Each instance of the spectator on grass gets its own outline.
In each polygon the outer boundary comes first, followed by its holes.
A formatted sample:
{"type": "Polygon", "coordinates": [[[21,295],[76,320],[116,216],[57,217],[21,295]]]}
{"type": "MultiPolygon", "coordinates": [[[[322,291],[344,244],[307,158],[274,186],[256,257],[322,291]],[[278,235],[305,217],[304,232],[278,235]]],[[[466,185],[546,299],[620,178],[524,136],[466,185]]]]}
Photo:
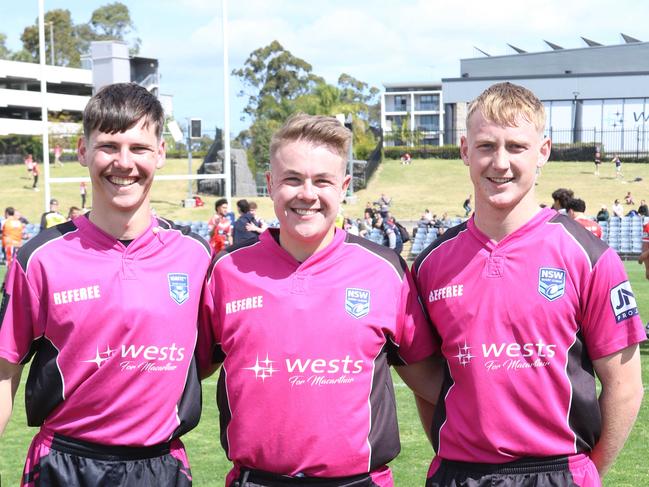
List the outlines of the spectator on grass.
{"type": "Polygon", "coordinates": [[[634,201],[630,191],[628,191],[624,198],[625,204],[629,205],[633,205],[634,203],[634,201]]]}
{"type": "Polygon", "coordinates": [[[39,176],[39,169],[38,162],[34,160],[31,165],[32,171],[31,171],[33,178],[33,182],[32,189],[35,191],[39,191],[39,188],[37,187],[39,176]]]}
{"type": "Polygon", "coordinates": [[[616,178],[622,178],[622,163],[618,155],[616,153],[611,161],[615,164],[616,178]]]}
{"type": "Polygon", "coordinates": [[[379,199],[374,203],[378,208],[382,218],[384,219],[387,218],[389,210],[391,205],[392,199],[384,193],[382,193],[379,199]]]}
{"type": "Polygon", "coordinates": [[[33,165],[34,164],[33,155],[30,153],[24,157],[24,163],[28,172],[30,176],[32,175],[33,165]]]}
{"type": "Polygon", "coordinates": [[[597,176],[599,176],[599,170],[601,163],[601,154],[599,146],[595,146],[594,162],[595,166],[595,173],[593,173],[597,176]]]}
{"type": "Polygon", "coordinates": [[[649,217],[649,209],[647,205],[645,200],[644,199],[640,201],[640,204],[637,211],[639,215],[645,217],[649,217]]]}
{"type": "Polygon", "coordinates": [[[615,199],[613,204],[612,207],[613,216],[621,218],[624,216],[624,209],[622,205],[620,203],[619,199],[615,199]]]}
{"type": "Polygon", "coordinates": [[[553,204],[552,208],[562,214],[566,214],[566,206],[568,201],[572,198],[574,198],[574,193],[572,190],[564,188],[559,188],[552,193],[553,204]]]}
{"type": "Polygon", "coordinates": [[[602,205],[600,210],[599,211],[596,216],[596,220],[599,222],[608,222],[610,219],[610,215],[606,205],[602,205]]]}
{"type": "Polygon", "coordinates": [[[86,184],[83,180],[80,184],[79,190],[80,194],[81,202],[81,208],[84,209],[86,208],[87,190],[86,184]]]}

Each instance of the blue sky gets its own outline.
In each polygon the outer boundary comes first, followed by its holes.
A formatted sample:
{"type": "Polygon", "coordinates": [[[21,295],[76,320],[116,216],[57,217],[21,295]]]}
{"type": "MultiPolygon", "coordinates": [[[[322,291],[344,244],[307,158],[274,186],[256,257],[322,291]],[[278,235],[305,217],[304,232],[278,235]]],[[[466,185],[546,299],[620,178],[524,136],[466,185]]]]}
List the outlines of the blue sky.
{"type": "MultiPolygon", "coordinates": [[[[530,52],[549,50],[544,39],[569,48],[584,47],[580,35],[605,44],[622,44],[621,32],[649,42],[649,3],[641,0],[575,0],[568,2],[561,0],[493,0],[489,3],[482,0],[321,0],[317,2],[289,0],[228,0],[230,70],[241,67],[250,52],[276,39],[288,50],[312,64],[314,72],[334,84],[343,71],[382,89],[382,82],[427,81],[459,76],[459,59],[478,56],[477,47],[495,56],[512,53],[507,42],[530,52]]],[[[180,122],[189,116],[203,118],[205,128],[223,127],[221,0],[122,0],[128,5],[142,43],[141,55],[160,59],[161,92],[174,95],[174,115],[180,122]]],[[[0,0],[0,31],[8,36],[8,48],[15,50],[20,48],[20,32],[38,16],[38,0],[0,0]]],[[[67,8],[76,23],[88,21],[93,10],[111,0],[45,0],[45,9],[67,8]]],[[[231,130],[234,136],[249,123],[240,120],[245,100],[235,95],[241,88],[235,78],[231,78],[231,130]]]]}

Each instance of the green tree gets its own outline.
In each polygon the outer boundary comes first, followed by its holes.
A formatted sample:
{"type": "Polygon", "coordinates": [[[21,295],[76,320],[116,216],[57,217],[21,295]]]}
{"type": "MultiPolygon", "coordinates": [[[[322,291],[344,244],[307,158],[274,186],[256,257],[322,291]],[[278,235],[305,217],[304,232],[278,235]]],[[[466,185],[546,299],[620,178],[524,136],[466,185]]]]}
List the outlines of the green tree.
{"type": "Polygon", "coordinates": [[[349,74],[343,73],[338,77],[338,86],[341,91],[341,99],[347,103],[354,103],[365,108],[357,115],[367,121],[370,126],[375,127],[380,127],[380,103],[379,99],[380,91],[377,87],[371,87],[366,83],[358,80],[349,74]]]}
{"type": "MultiPolygon", "coordinates": [[[[46,59],[49,64],[52,42],[50,32],[53,32],[54,50],[55,65],[74,67],[80,67],[80,55],[79,42],[76,30],[71,17],[70,11],[66,9],[56,9],[45,12],[45,39],[46,59]],[[48,23],[52,23],[52,29],[48,23]]],[[[39,62],[39,43],[38,18],[33,25],[25,27],[21,36],[23,49],[14,55],[14,59],[35,62],[39,62]]]]}
{"type": "Polygon", "coordinates": [[[5,33],[0,33],[0,59],[10,59],[11,57],[11,52],[6,46],[6,41],[7,37],[5,33]]]}
{"type": "MultiPolygon", "coordinates": [[[[88,52],[90,43],[95,40],[118,40],[127,41],[126,37],[135,30],[128,8],[123,4],[116,2],[98,8],[92,13],[90,21],[86,23],[74,24],[69,10],[65,9],[50,10],[45,13],[45,37],[46,59],[49,64],[52,40],[50,33],[53,32],[55,65],[71,67],[80,67],[81,55],[88,52]]],[[[39,62],[39,45],[38,18],[32,25],[25,27],[21,36],[23,46],[21,50],[13,54],[12,59],[27,62],[39,62]]],[[[137,54],[141,42],[139,38],[135,38],[131,40],[131,54],[137,54]]]]}
{"type": "MultiPolygon", "coordinates": [[[[248,104],[243,111],[254,120],[262,113],[268,111],[272,113],[274,117],[280,117],[284,114],[281,108],[286,101],[295,100],[298,96],[308,93],[315,84],[323,79],[312,74],[312,66],[307,62],[295,56],[289,51],[284,49],[278,41],[274,40],[269,45],[257,49],[251,53],[244,63],[243,69],[233,70],[232,74],[240,79],[245,87],[251,91],[248,95],[248,104]]],[[[242,91],[239,96],[245,96],[246,92],[242,91]]]]}
{"type": "MultiPolygon", "coordinates": [[[[94,35],[95,40],[119,40],[126,41],[128,36],[136,31],[135,26],[131,18],[129,9],[126,5],[120,2],[114,2],[98,8],[92,13],[89,25],[94,35]]],[[[141,43],[141,39],[136,37],[130,41],[131,49],[131,54],[138,54],[141,43]]]]}

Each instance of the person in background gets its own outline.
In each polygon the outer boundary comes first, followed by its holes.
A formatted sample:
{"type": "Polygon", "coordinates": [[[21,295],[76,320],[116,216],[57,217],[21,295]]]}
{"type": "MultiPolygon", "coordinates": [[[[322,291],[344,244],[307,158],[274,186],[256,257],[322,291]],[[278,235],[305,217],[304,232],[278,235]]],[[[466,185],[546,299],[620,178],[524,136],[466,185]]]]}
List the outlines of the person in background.
{"type": "Polygon", "coordinates": [[[618,155],[619,154],[615,154],[612,160],[611,160],[615,165],[616,178],[622,178],[622,163],[618,155]]]}
{"type": "Polygon", "coordinates": [[[61,162],[62,149],[60,145],[56,144],[53,151],[54,155],[55,162],[55,166],[62,167],[63,165],[62,160],[61,162]]]}
{"type": "Polygon", "coordinates": [[[603,234],[601,226],[596,222],[585,216],[586,206],[584,200],[577,198],[573,198],[568,201],[567,206],[567,215],[572,218],[597,237],[601,239],[603,234]]]}
{"type": "Polygon", "coordinates": [[[263,219],[260,218],[257,214],[258,207],[257,202],[251,201],[249,202],[250,208],[250,212],[253,216],[255,222],[248,223],[246,226],[246,230],[258,233],[259,234],[266,230],[267,226],[263,219]]]}
{"type": "Polygon", "coordinates": [[[25,226],[20,220],[17,211],[12,207],[7,207],[4,213],[5,219],[2,224],[2,244],[5,256],[5,260],[8,268],[13,260],[17,251],[22,245],[25,226]]]}
{"type": "Polygon", "coordinates": [[[465,212],[465,218],[469,216],[472,210],[471,204],[472,198],[472,194],[469,194],[467,198],[465,199],[463,204],[463,208],[465,212]]]}
{"type": "Polygon", "coordinates": [[[67,219],[69,220],[67,221],[72,220],[78,217],[83,215],[83,211],[79,208],[75,206],[71,206],[69,209],[67,219]]]}
{"type": "Polygon", "coordinates": [[[599,146],[595,146],[594,162],[595,166],[595,170],[594,174],[599,177],[599,170],[601,163],[601,154],[599,146]]]}
{"type": "Polygon", "coordinates": [[[649,209],[647,205],[645,199],[641,200],[637,212],[640,216],[647,217],[649,217],[649,209]]]}
{"type": "Polygon", "coordinates": [[[32,174],[32,169],[34,161],[33,160],[33,155],[29,152],[25,157],[24,159],[24,163],[28,172],[28,173],[31,177],[32,174]]]}
{"type": "Polygon", "coordinates": [[[613,216],[621,218],[624,216],[624,209],[622,205],[620,203],[619,199],[615,199],[613,204],[612,207],[613,216]]]}
{"type": "Polygon", "coordinates": [[[596,216],[596,220],[599,222],[608,222],[610,219],[610,215],[606,205],[602,205],[600,210],[599,211],[596,216]]]}
{"type": "Polygon", "coordinates": [[[34,160],[33,160],[31,164],[31,171],[33,178],[33,182],[32,189],[35,191],[39,191],[39,189],[37,186],[40,172],[39,169],[38,162],[34,160]]]}
{"type": "Polygon", "coordinates": [[[229,246],[232,245],[232,235],[233,231],[231,222],[228,216],[229,205],[226,198],[217,199],[214,205],[215,213],[208,222],[208,230],[210,237],[210,245],[214,253],[217,253],[229,246]]]}
{"type": "Polygon", "coordinates": [[[235,246],[248,240],[258,241],[259,237],[259,232],[250,230],[248,230],[248,225],[251,224],[256,226],[256,220],[254,215],[250,211],[250,203],[245,199],[237,200],[237,208],[239,212],[239,217],[235,222],[233,228],[233,244],[235,246]]]}
{"type": "Polygon", "coordinates": [[[87,191],[87,187],[86,184],[84,181],[80,182],[80,192],[81,204],[81,208],[84,209],[86,208],[87,191]]]}
{"type": "Polygon", "coordinates": [[[40,232],[44,231],[45,229],[50,228],[66,221],[66,219],[59,211],[59,201],[55,198],[51,198],[49,204],[49,211],[45,212],[41,215],[40,224],[40,232]]]}
{"type": "Polygon", "coordinates": [[[572,198],[574,198],[574,193],[572,190],[564,188],[559,188],[551,194],[553,201],[552,208],[562,214],[566,214],[566,209],[568,201],[572,198]]]}

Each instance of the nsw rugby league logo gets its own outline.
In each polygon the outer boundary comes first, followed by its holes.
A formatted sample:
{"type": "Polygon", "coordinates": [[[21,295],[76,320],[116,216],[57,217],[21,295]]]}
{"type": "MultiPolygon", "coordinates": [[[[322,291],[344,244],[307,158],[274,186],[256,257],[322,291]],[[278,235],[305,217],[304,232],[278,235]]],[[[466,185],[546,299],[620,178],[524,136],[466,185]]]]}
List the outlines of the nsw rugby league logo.
{"type": "Polygon", "coordinates": [[[554,301],[564,295],[565,290],[566,271],[562,269],[550,268],[540,268],[539,271],[538,290],[540,294],[550,301],[554,301]]]}
{"type": "Polygon", "coordinates": [[[370,291],[368,290],[357,288],[347,288],[345,292],[345,309],[348,314],[357,319],[359,319],[367,315],[370,309],[370,291]]]}
{"type": "Polygon", "coordinates": [[[168,276],[168,281],[170,296],[176,303],[180,305],[187,301],[189,297],[189,290],[188,275],[184,273],[169,273],[168,276]]]}

